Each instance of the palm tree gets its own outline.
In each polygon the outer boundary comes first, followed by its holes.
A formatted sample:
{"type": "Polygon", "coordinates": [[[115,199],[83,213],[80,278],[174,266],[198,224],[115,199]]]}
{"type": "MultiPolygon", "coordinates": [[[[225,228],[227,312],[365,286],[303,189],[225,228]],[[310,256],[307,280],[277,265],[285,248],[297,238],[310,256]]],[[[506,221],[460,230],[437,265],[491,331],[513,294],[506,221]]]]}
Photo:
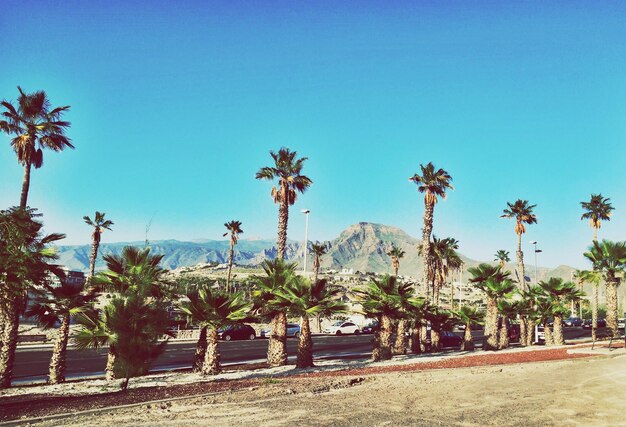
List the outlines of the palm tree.
{"type": "Polygon", "coordinates": [[[42,235],[43,224],[38,219],[41,215],[32,209],[11,208],[0,212],[0,389],[10,387],[17,344],[20,315],[24,308],[28,292],[46,283],[51,273],[57,275],[62,274],[61,270],[52,263],[57,259],[56,250],[48,246],[66,237],[61,234],[42,235]]]}
{"type": "Polygon", "coordinates": [[[252,276],[252,282],[257,288],[253,294],[256,301],[257,310],[263,316],[270,318],[271,333],[268,344],[267,363],[271,366],[282,366],[287,363],[286,340],[286,326],[287,320],[286,313],[290,303],[284,299],[279,297],[280,292],[291,286],[297,279],[295,263],[288,263],[280,258],[273,260],[265,260],[262,265],[265,276],[252,276]]]}
{"type": "Polygon", "coordinates": [[[230,282],[233,263],[234,251],[234,246],[238,243],[239,234],[243,234],[243,230],[241,228],[242,223],[239,221],[233,220],[224,224],[228,232],[223,234],[224,238],[225,237],[230,234],[230,243],[229,256],[227,277],[226,290],[230,293],[230,282]]]}
{"type": "MultiPolygon", "coordinates": [[[[416,302],[414,297],[413,299],[414,290],[409,284],[398,284],[397,289],[398,301],[400,310],[396,317],[398,321],[396,331],[396,338],[391,352],[396,355],[402,354],[406,354],[406,348],[408,343],[407,328],[410,324],[411,320],[415,320],[416,308],[416,302]]],[[[417,309],[417,312],[424,313],[424,311],[417,309]]],[[[394,276],[398,281],[397,276],[394,276]]],[[[420,302],[423,303],[423,302],[420,298],[420,302]]]]}
{"type": "Polygon", "coordinates": [[[76,321],[80,328],[72,337],[77,349],[98,348],[104,345],[109,344],[109,355],[114,355],[113,359],[109,358],[107,364],[108,377],[122,378],[121,388],[125,390],[128,385],[129,378],[146,374],[154,361],[164,352],[167,340],[162,341],[163,336],[171,335],[170,328],[171,324],[166,302],[145,297],[133,291],[123,295],[115,295],[101,311],[91,310],[76,315],[76,321]]]}
{"type": "Polygon", "coordinates": [[[405,251],[398,247],[397,248],[393,243],[391,248],[387,253],[387,255],[391,257],[392,261],[392,265],[394,270],[394,274],[397,278],[398,274],[398,272],[400,265],[400,259],[404,257],[405,253],[405,251]]]}
{"type": "MultiPolygon", "coordinates": [[[[439,306],[439,299],[440,291],[445,284],[451,271],[457,271],[462,267],[463,263],[459,254],[455,251],[459,248],[457,239],[449,238],[439,239],[433,236],[433,241],[431,246],[432,250],[432,259],[434,264],[436,277],[435,286],[433,290],[434,304],[439,306]]],[[[451,309],[454,302],[453,286],[452,285],[451,304],[451,309]]]]}
{"type": "Polygon", "coordinates": [[[505,265],[505,263],[510,262],[509,252],[505,250],[498,250],[495,255],[494,261],[498,261],[501,268],[503,269],[505,265]]]}
{"type": "Polygon", "coordinates": [[[525,277],[521,239],[522,235],[526,232],[525,224],[533,224],[538,222],[533,210],[537,205],[529,205],[529,201],[519,199],[513,203],[507,202],[508,208],[504,209],[502,217],[505,218],[512,218],[516,220],[515,232],[518,237],[517,252],[518,272],[517,270],[518,282],[522,290],[526,290],[527,289],[525,277]]]}
{"type": "Polygon", "coordinates": [[[188,294],[188,301],[181,302],[179,307],[189,318],[198,323],[202,329],[207,328],[207,345],[201,371],[205,375],[215,375],[221,371],[218,335],[218,329],[243,320],[248,317],[252,307],[252,303],[245,301],[241,292],[232,293],[228,291],[212,290],[210,286],[201,286],[196,292],[188,294]]]}
{"type": "Polygon", "coordinates": [[[378,319],[380,325],[380,329],[375,335],[372,356],[374,361],[386,360],[391,359],[392,355],[391,339],[392,339],[392,320],[399,318],[403,315],[402,311],[400,294],[408,294],[408,289],[399,290],[399,287],[408,288],[408,284],[399,285],[395,276],[386,275],[378,280],[374,279],[364,287],[356,289],[354,292],[361,304],[363,313],[369,317],[374,317],[378,319]]]}
{"type": "Polygon", "coordinates": [[[435,305],[434,310],[425,313],[425,318],[431,323],[431,352],[436,353],[441,351],[441,331],[446,330],[450,330],[453,326],[452,322],[453,322],[452,312],[441,309],[435,305]]]}
{"type": "Polygon", "coordinates": [[[285,255],[285,251],[287,239],[287,231],[289,212],[289,206],[293,205],[296,201],[298,192],[304,193],[312,183],[311,179],[301,174],[304,163],[308,157],[297,158],[297,151],[291,151],[287,148],[280,148],[278,152],[270,151],[270,154],[274,161],[274,166],[267,167],[263,167],[256,173],[256,179],[274,180],[278,179],[278,185],[272,188],[271,195],[275,203],[279,205],[278,232],[277,244],[278,248],[277,258],[283,259],[285,255]]]}
{"type": "Polygon", "coordinates": [[[432,269],[431,264],[430,238],[432,233],[433,223],[434,207],[439,197],[445,199],[447,189],[453,189],[451,184],[452,178],[447,171],[440,169],[436,170],[431,161],[425,166],[420,164],[421,174],[415,173],[409,180],[417,184],[419,193],[424,193],[424,199],[425,209],[423,219],[422,239],[423,275],[423,292],[427,295],[427,288],[429,280],[429,273],[432,269]]]}
{"type": "Polygon", "coordinates": [[[598,230],[601,226],[601,221],[610,221],[611,214],[614,209],[610,202],[610,198],[604,197],[600,194],[592,194],[589,202],[579,202],[585,212],[581,215],[581,220],[585,219],[589,219],[590,225],[593,229],[593,240],[597,242],[597,234],[598,230]]]}
{"type": "Polygon", "coordinates": [[[346,311],[348,306],[339,300],[340,287],[329,287],[326,279],[320,279],[313,283],[309,283],[305,279],[298,277],[298,280],[294,280],[288,283],[286,287],[277,291],[277,297],[283,299],[288,306],[288,312],[292,315],[300,318],[301,330],[299,337],[296,367],[301,368],[313,367],[313,344],[309,320],[310,316],[320,315],[329,316],[346,311]]]}
{"type": "Polygon", "coordinates": [[[484,317],[484,313],[479,310],[478,308],[469,306],[462,306],[459,310],[455,312],[456,317],[465,325],[463,343],[461,347],[461,351],[473,351],[474,349],[473,337],[471,332],[472,330],[472,326],[476,324],[482,324],[484,317]]]}
{"type": "Polygon", "coordinates": [[[26,208],[30,183],[31,167],[40,168],[43,163],[43,150],[48,149],[59,152],[67,147],[74,148],[69,139],[65,134],[65,130],[71,126],[69,122],[61,120],[63,113],[69,110],[69,106],[51,108],[49,99],[44,91],[39,91],[29,94],[25,93],[18,85],[19,96],[16,106],[6,100],[0,103],[6,109],[2,114],[4,119],[0,121],[0,130],[12,136],[11,144],[17,156],[19,163],[25,168],[20,201],[20,208],[26,208]]]}
{"type": "Polygon", "coordinates": [[[104,219],[106,213],[103,213],[96,211],[95,216],[93,221],[89,216],[84,216],[83,218],[86,223],[94,228],[92,235],[92,242],[90,260],[90,267],[87,279],[88,281],[94,276],[96,260],[101,239],[101,234],[105,229],[110,230],[112,225],[115,225],[112,221],[104,219]]]}
{"type": "Polygon", "coordinates": [[[313,243],[311,246],[311,251],[314,257],[313,261],[314,275],[314,282],[316,282],[318,278],[319,272],[321,265],[321,257],[325,255],[328,251],[328,247],[326,243],[313,243]]]}
{"type": "Polygon", "coordinates": [[[607,325],[613,337],[619,337],[618,322],[618,304],[617,289],[621,280],[620,276],[622,275],[626,266],[626,242],[615,242],[604,240],[600,243],[594,240],[593,244],[584,255],[593,264],[593,268],[603,274],[606,284],[606,295],[607,313],[606,317],[607,325]]]}
{"type": "Polygon", "coordinates": [[[510,341],[508,326],[509,321],[517,317],[518,311],[518,305],[516,302],[503,299],[498,301],[498,311],[500,315],[500,324],[498,342],[498,348],[501,349],[508,348],[510,341]]]}
{"type": "Polygon", "coordinates": [[[602,277],[601,273],[597,271],[593,270],[584,270],[578,272],[577,276],[581,281],[583,283],[588,283],[592,284],[592,297],[591,302],[592,324],[592,340],[596,342],[597,336],[598,305],[598,290],[602,277]]]}
{"type": "Polygon", "coordinates": [[[513,282],[509,279],[509,271],[504,272],[499,268],[482,262],[479,266],[467,269],[473,277],[468,280],[485,293],[487,298],[487,309],[485,319],[485,339],[483,345],[483,350],[498,350],[498,299],[512,292],[514,288],[513,282]]]}
{"type": "Polygon", "coordinates": [[[538,284],[552,305],[552,314],[554,318],[553,325],[553,336],[554,344],[559,345],[564,345],[563,326],[563,318],[568,312],[568,308],[563,304],[579,297],[583,294],[577,288],[576,284],[570,282],[566,282],[562,279],[553,277],[545,281],[540,281],[538,284]]]}
{"type": "Polygon", "coordinates": [[[66,352],[69,336],[70,319],[76,315],[91,307],[97,295],[93,289],[86,289],[85,284],[69,284],[62,276],[60,286],[54,287],[48,286],[40,292],[25,314],[29,317],[34,317],[39,325],[46,329],[53,328],[56,324],[60,323],[53,349],[49,370],[48,384],[57,384],[65,381],[66,359],[66,352]]]}

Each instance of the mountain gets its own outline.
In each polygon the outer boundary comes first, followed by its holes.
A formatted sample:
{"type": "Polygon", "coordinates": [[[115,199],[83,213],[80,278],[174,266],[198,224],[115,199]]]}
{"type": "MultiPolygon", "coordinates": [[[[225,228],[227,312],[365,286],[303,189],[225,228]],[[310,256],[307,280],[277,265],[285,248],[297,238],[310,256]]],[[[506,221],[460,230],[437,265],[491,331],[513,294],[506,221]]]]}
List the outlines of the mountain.
{"type": "MultiPolygon", "coordinates": [[[[334,240],[327,242],[329,250],[322,260],[322,268],[340,270],[345,268],[363,272],[368,271],[382,273],[392,271],[390,257],[386,254],[393,244],[404,250],[406,255],[400,260],[400,274],[420,277],[422,262],[416,250],[419,240],[396,227],[365,222],[360,222],[347,228],[334,240]]],[[[229,241],[204,239],[191,242],[171,240],[150,241],[150,246],[154,253],[165,255],[161,264],[168,269],[207,263],[226,263],[228,258],[229,241]]],[[[235,263],[242,265],[257,265],[267,258],[275,258],[277,251],[274,240],[256,238],[251,240],[241,239],[235,249],[235,263]]],[[[87,271],[89,264],[90,245],[80,246],[59,246],[59,263],[73,269],[87,271]]],[[[96,265],[97,269],[105,268],[101,256],[111,254],[120,254],[125,245],[144,246],[144,242],[101,243],[99,258],[96,265]]],[[[566,266],[560,266],[555,269],[538,268],[538,280],[554,276],[570,280],[573,268],[566,266]]],[[[286,258],[302,265],[303,255],[303,245],[299,242],[289,241],[286,250],[286,258]]],[[[476,266],[478,261],[462,256],[466,268],[476,266]]],[[[534,278],[534,268],[527,266],[527,275],[534,278]]],[[[506,267],[514,272],[515,265],[511,263],[506,267]]]]}

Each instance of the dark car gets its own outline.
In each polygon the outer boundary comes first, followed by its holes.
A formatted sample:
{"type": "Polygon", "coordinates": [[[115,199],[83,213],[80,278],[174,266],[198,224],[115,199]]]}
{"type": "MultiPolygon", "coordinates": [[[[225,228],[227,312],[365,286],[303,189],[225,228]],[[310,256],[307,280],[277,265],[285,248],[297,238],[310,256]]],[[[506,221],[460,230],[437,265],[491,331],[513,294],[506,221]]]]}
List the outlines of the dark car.
{"type": "Polygon", "coordinates": [[[363,327],[361,331],[364,334],[372,334],[379,331],[380,330],[380,326],[378,321],[375,321],[363,327]]]}
{"type": "MultiPolygon", "coordinates": [[[[592,320],[590,319],[585,319],[583,322],[582,327],[586,329],[591,329],[592,327],[592,320]]],[[[601,318],[597,319],[597,327],[601,328],[602,327],[606,327],[606,321],[604,318],[601,318]]]]}
{"type": "Polygon", "coordinates": [[[254,329],[250,325],[244,324],[236,324],[223,329],[218,331],[218,338],[222,340],[228,341],[235,340],[254,340],[256,337],[256,333],[254,329]]]}
{"type": "MultiPolygon", "coordinates": [[[[464,340],[460,336],[453,333],[449,331],[440,331],[440,348],[459,348],[464,340]]],[[[426,344],[427,350],[430,350],[431,342],[431,330],[428,330],[428,338],[426,344]]]]}
{"type": "Polygon", "coordinates": [[[574,327],[581,326],[583,325],[583,321],[580,317],[572,316],[563,320],[564,325],[570,327],[574,327]]]}
{"type": "Polygon", "coordinates": [[[508,329],[509,339],[511,343],[519,342],[520,337],[521,333],[520,325],[518,324],[511,324],[508,329]]]}

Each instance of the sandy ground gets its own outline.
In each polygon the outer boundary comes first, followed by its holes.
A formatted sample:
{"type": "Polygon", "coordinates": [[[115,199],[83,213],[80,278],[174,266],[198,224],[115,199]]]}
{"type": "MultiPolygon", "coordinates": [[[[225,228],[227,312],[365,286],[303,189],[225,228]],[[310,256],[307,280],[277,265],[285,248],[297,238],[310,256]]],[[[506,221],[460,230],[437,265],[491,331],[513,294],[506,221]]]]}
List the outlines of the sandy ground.
{"type": "Polygon", "coordinates": [[[221,394],[116,410],[112,412],[53,421],[36,425],[104,426],[109,425],[158,426],[209,425],[249,425],[276,426],[299,425],[313,426],[392,425],[561,425],[565,426],[626,425],[626,354],[619,352],[609,356],[525,364],[392,373],[334,378],[268,378],[259,386],[221,394]]]}

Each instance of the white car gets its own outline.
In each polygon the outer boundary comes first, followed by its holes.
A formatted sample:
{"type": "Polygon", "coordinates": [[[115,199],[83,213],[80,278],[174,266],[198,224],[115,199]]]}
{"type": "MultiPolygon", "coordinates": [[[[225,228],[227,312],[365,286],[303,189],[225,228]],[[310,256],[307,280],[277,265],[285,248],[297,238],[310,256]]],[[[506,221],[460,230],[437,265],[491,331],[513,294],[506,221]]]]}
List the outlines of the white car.
{"type": "Polygon", "coordinates": [[[624,329],[625,327],[626,322],[626,318],[618,318],[618,329],[624,329]]]}
{"type": "Polygon", "coordinates": [[[338,335],[347,334],[359,334],[360,330],[358,326],[354,323],[350,321],[339,321],[323,329],[323,333],[328,334],[338,335]]]}

